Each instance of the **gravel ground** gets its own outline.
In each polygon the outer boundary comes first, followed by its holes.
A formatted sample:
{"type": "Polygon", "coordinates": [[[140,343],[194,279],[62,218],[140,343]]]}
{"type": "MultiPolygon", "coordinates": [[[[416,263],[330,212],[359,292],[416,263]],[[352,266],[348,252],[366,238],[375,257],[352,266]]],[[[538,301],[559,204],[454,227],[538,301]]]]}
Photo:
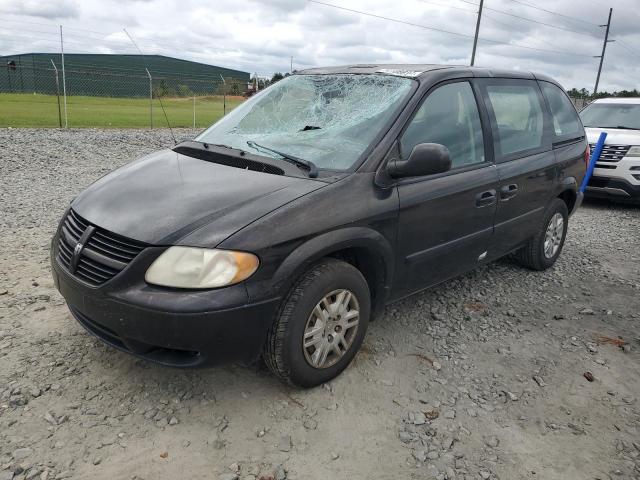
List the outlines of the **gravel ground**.
{"type": "MultiPolygon", "coordinates": [[[[388,307],[384,315],[371,325],[361,352],[344,375],[320,388],[303,391],[282,386],[260,366],[233,365],[195,371],[160,368],[104,346],[73,321],[49,276],[49,242],[60,216],[71,199],[93,180],[138,156],[170,143],[167,132],[100,130],[33,130],[1,129],[0,134],[0,392],[0,480],[83,478],[100,479],[328,479],[640,479],[640,208],[589,202],[572,218],[564,252],[554,269],[543,273],[527,271],[503,260],[388,307]],[[603,342],[601,336],[625,341],[624,346],[603,342]]],[[[194,132],[180,131],[179,138],[194,132]]]]}

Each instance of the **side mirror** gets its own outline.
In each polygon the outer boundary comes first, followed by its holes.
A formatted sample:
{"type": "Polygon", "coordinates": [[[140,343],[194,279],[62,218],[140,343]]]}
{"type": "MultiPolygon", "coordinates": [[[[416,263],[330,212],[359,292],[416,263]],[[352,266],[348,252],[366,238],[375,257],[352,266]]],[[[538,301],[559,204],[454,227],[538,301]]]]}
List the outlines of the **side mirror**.
{"type": "Polygon", "coordinates": [[[449,151],[444,145],[432,143],[422,143],[415,146],[407,160],[394,159],[388,164],[387,169],[390,176],[394,178],[398,178],[431,175],[446,172],[451,169],[451,161],[449,151]]]}

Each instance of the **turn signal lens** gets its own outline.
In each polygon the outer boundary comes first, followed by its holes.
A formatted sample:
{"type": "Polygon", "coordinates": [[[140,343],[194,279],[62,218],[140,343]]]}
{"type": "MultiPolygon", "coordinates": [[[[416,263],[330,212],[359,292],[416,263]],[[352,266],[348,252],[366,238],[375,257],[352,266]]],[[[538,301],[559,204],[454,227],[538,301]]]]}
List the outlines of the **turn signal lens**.
{"type": "Polygon", "coordinates": [[[201,289],[214,288],[232,285],[248,278],[256,271],[259,265],[258,257],[250,253],[215,249],[208,249],[192,247],[173,246],[169,248],[156,259],[146,272],[145,280],[151,284],[169,287],[191,289],[201,289]]]}

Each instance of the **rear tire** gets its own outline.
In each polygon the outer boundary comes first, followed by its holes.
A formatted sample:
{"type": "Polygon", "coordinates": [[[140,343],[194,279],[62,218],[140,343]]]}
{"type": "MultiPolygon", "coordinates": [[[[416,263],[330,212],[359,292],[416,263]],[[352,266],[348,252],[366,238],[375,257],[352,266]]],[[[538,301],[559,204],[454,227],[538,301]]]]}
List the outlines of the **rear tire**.
{"type": "Polygon", "coordinates": [[[568,211],[567,206],[563,200],[555,198],[547,208],[537,234],[529,241],[527,245],[515,253],[515,258],[521,265],[531,269],[540,271],[545,270],[554,265],[562,250],[566,236],[568,227],[568,211]]]}
{"type": "Polygon", "coordinates": [[[283,302],[277,317],[268,334],[263,357],[268,368],[278,377],[287,383],[306,388],[316,386],[335,378],[349,365],[362,344],[370,316],[370,293],[367,282],[358,269],[348,263],[332,258],[327,258],[312,266],[294,285],[283,302]]]}

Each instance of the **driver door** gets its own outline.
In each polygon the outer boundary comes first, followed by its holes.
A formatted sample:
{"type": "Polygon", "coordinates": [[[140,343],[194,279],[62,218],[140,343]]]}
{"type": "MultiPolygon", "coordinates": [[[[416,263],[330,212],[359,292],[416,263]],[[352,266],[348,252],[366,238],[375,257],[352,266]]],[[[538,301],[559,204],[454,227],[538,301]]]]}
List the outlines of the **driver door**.
{"type": "Polygon", "coordinates": [[[414,146],[420,143],[437,143],[448,147],[452,163],[451,170],[441,174],[403,179],[398,182],[399,210],[397,254],[398,276],[394,297],[399,298],[443,281],[475,267],[484,260],[493,232],[493,225],[496,208],[498,177],[492,156],[491,141],[490,132],[483,129],[483,123],[488,127],[488,121],[480,120],[485,111],[480,111],[471,82],[465,80],[444,84],[429,92],[399,139],[401,159],[406,159],[414,146]]]}

